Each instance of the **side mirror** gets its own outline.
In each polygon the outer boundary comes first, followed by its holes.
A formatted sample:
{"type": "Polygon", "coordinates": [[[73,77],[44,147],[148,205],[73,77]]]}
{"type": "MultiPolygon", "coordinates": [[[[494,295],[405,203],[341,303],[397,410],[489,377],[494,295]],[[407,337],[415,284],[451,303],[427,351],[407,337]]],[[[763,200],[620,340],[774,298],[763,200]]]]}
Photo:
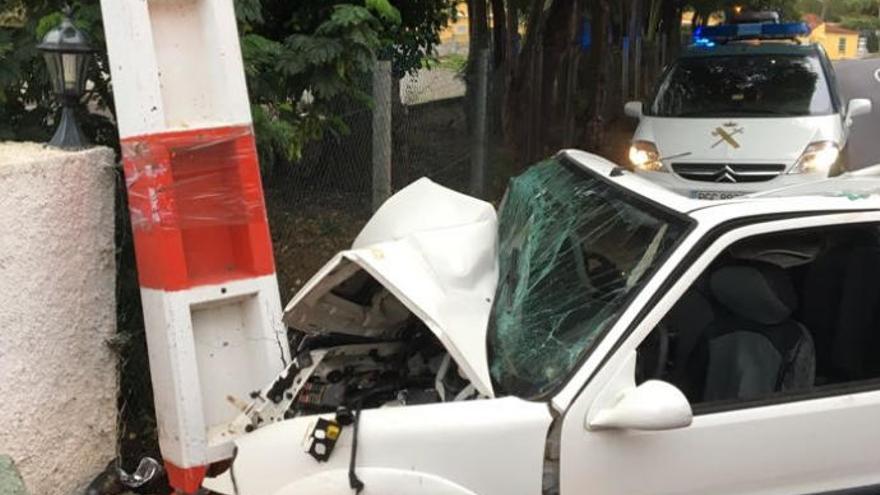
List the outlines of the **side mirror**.
{"type": "Polygon", "coordinates": [[[847,108],[846,119],[847,125],[851,124],[853,118],[859,116],[871,113],[872,109],[872,104],[871,100],[863,98],[856,98],[849,101],[847,108]]]}
{"type": "Polygon", "coordinates": [[[659,380],[649,380],[634,388],[630,389],[623,393],[617,403],[610,407],[599,411],[589,422],[589,428],[594,429],[626,429],[655,431],[682,428],[690,425],[693,417],[691,407],[683,393],[673,385],[659,380]]]}
{"type": "Polygon", "coordinates": [[[624,106],[624,111],[625,115],[633,118],[640,119],[643,115],[643,106],[642,102],[638,101],[629,101],[624,106]]]}

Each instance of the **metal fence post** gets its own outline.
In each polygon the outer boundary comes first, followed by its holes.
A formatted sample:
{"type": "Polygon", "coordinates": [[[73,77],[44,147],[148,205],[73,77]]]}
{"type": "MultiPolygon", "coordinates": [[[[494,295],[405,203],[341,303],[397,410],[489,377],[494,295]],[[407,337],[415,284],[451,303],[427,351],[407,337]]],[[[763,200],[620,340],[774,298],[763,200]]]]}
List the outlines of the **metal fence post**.
{"type": "Polygon", "coordinates": [[[475,77],[476,77],[473,118],[473,132],[471,146],[471,165],[470,192],[474,197],[482,198],[486,196],[487,140],[488,73],[489,49],[480,49],[477,54],[475,77]]]}
{"type": "Polygon", "coordinates": [[[373,71],[372,84],[373,101],[374,103],[372,123],[372,162],[373,166],[372,181],[372,201],[373,211],[377,210],[386,199],[390,198],[392,187],[391,183],[392,163],[392,73],[391,62],[386,60],[378,60],[373,71]]]}
{"type": "Polygon", "coordinates": [[[621,92],[623,104],[629,101],[630,90],[629,79],[630,51],[630,46],[629,37],[624,36],[622,43],[622,56],[621,85],[622,90],[621,92]]]}
{"type": "Polygon", "coordinates": [[[642,66],[643,43],[643,39],[641,35],[638,35],[634,40],[634,69],[633,74],[634,84],[633,99],[637,100],[641,99],[641,93],[643,81],[642,66]]]}

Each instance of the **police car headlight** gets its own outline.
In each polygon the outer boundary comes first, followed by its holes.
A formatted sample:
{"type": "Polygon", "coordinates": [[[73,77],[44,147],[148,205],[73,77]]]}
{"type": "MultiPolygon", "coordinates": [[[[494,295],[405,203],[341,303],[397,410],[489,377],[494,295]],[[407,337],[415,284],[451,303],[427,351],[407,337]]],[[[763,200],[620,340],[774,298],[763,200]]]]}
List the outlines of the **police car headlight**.
{"type": "Polygon", "coordinates": [[[840,155],[840,151],[838,147],[835,143],[828,141],[811,143],[806,149],[789,173],[822,173],[827,174],[837,161],[840,155]]]}
{"type": "Polygon", "coordinates": [[[647,141],[635,141],[631,144],[628,155],[629,160],[636,169],[646,171],[665,171],[660,159],[660,155],[654,143],[647,141]]]}

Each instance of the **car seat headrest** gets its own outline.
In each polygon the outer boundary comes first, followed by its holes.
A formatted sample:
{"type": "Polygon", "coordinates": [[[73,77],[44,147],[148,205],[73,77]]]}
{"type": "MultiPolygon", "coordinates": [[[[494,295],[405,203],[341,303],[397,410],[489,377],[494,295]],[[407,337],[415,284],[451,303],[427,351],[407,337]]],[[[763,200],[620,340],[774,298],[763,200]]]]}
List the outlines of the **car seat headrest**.
{"type": "Polygon", "coordinates": [[[683,294],[681,298],[665,317],[668,326],[680,332],[699,332],[703,330],[713,321],[715,316],[710,302],[698,289],[691,288],[683,294]]]}
{"type": "Polygon", "coordinates": [[[751,263],[726,266],[715,271],[711,276],[710,287],[713,295],[718,303],[739,317],[765,325],[772,325],[780,323],[788,319],[797,307],[797,297],[793,286],[786,272],[780,267],[765,263],[751,263]]]}

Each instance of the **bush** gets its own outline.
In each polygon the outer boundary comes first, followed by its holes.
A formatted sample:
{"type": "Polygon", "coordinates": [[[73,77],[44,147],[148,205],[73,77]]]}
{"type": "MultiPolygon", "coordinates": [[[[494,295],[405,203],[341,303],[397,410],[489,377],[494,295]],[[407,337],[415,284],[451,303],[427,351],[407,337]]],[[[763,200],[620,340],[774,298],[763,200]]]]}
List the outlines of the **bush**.
{"type": "MultiPolygon", "coordinates": [[[[266,169],[298,161],[306,143],[320,139],[326,131],[346,132],[338,111],[344,104],[369,105],[371,100],[358,83],[370,71],[375,54],[393,58],[398,75],[415,70],[433,54],[433,47],[439,43],[438,32],[454,14],[454,0],[395,0],[400,9],[387,0],[364,0],[360,3],[332,0],[236,0],[235,4],[261,162],[266,169]]],[[[51,93],[44,63],[35,46],[42,35],[59,23],[64,0],[0,0],[0,140],[49,141],[59,107],[51,93]]],[[[110,77],[98,0],[74,0],[68,3],[74,8],[76,24],[92,36],[97,51],[94,64],[90,64],[88,78],[95,84],[84,97],[88,110],[81,109],[80,121],[86,134],[97,143],[118,148],[110,77]]]]}

